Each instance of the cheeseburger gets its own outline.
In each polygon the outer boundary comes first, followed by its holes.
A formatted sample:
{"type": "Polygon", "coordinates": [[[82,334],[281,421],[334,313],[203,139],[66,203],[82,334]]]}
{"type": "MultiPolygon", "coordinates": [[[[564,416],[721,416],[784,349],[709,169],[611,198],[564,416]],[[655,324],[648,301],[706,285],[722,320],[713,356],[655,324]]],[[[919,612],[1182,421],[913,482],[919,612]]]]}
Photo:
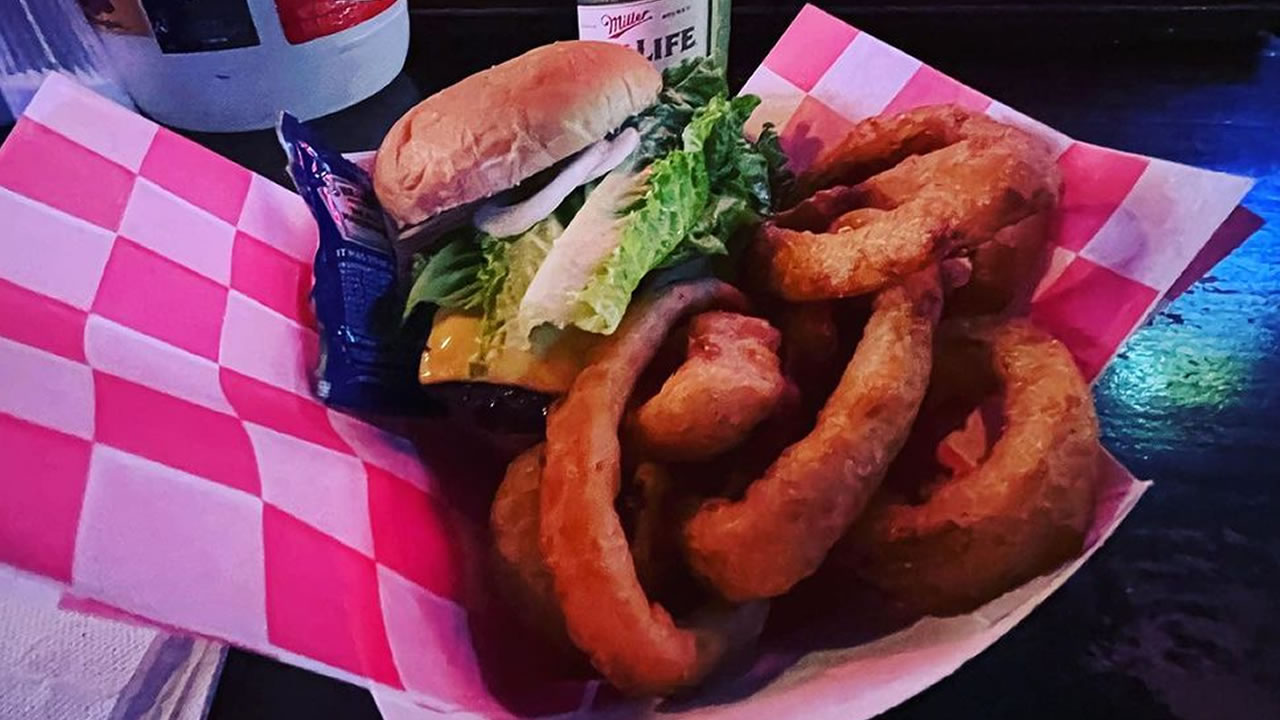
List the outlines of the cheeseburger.
{"type": "Polygon", "coordinates": [[[382,207],[401,226],[398,254],[413,258],[406,316],[433,314],[418,377],[424,385],[507,388],[551,396],[566,390],[593,344],[616,329],[636,289],[674,273],[706,272],[703,259],[730,252],[732,235],[770,209],[770,174],[779,168],[776,138],[768,128],[755,143],[743,138],[742,126],[759,101],[749,96],[730,98],[722,69],[709,60],[693,60],[661,74],[630,47],[578,40],[544,46],[468,78],[424,100],[394,124],[377,153],[373,183],[382,207]]]}

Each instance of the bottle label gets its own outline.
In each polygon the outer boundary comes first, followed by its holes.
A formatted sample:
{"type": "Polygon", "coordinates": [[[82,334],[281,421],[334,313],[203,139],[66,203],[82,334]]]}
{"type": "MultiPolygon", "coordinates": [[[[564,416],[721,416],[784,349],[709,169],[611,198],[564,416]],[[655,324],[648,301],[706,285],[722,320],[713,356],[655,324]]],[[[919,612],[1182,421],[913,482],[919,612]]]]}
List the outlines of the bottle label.
{"type": "Polygon", "coordinates": [[[581,39],[609,41],[633,47],[660,68],[676,65],[689,58],[709,55],[709,0],[639,0],[605,5],[578,5],[579,35],[581,39]]]}

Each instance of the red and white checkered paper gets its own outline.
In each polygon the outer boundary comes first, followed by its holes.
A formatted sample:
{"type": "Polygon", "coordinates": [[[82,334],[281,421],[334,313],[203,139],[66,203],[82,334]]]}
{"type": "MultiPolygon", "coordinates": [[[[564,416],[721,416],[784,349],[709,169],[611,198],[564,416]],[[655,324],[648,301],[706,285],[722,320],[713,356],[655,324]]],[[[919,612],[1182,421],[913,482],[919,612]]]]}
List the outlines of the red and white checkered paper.
{"type": "Polygon", "coordinates": [[[466,615],[459,602],[467,521],[441,497],[438,475],[405,440],[320,405],[309,393],[309,372],[316,362],[317,336],[308,301],[317,228],[299,196],[60,77],[48,79],[0,151],[0,420],[0,561],[65,584],[69,607],[124,614],[210,636],[362,683],[402,690],[437,709],[490,707],[471,652],[466,615]]]}
{"type": "MultiPolygon", "coordinates": [[[[478,659],[480,604],[471,592],[478,513],[449,490],[475,484],[475,464],[447,426],[427,427],[417,444],[321,406],[308,392],[317,338],[307,300],[317,230],[298,196],[55,75],[42,88],[0,152],[0,338],[0,561],[63,584],[68,607],[123,615],[214,637],[372,688],[390,717],[549,715],[591,709],[648,713],[650,704],[623,705],[591,684],[551,684],[522,693],[519,704],[494,696],[492,662],[520,663],[519,647],[478,659]]],[[[1067,182],[1051,270],[1036,296],[1033,318],[1063,338],[1093,377],[1161,299],[1179,290],[1256,228],[1256,218],[1237,207],[1251,181],[1071,141],[812,7],[805,8],[745,87],[765,99],[752,124],[776,122],[798,167],[863,116],[936,102],[955,101],[1033,129],[1053,141],[1067,182]]],[[[870,717],[934,683],[997,639],[1063,582],[1111,532],[1146,488],[1112,461],[1086,557],[961,618],[933,619],[854,648],[813,652],[745,699],[682,712],[716,717],[870,717]]]]}

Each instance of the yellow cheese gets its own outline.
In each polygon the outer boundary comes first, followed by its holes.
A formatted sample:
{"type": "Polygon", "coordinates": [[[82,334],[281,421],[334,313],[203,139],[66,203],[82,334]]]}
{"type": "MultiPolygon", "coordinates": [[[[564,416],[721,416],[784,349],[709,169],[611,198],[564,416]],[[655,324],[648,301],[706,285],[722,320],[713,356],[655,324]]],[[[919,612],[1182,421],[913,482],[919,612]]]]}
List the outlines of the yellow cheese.
{"type": "Polygon", "coordinates": [[[440,309],[436,314],[419,367],[419,380],[423,384],[459,381],[486,382],[519,386],[556,395],[565,391],[581,369],[590,350],[599,340],[599,336],[572,329],[558,333],[552,341],[527,350],[509,347],[500,348],[485,364],[476,363],[476,356],[479,349],[481,319],[478,313],[440,309]]]}
{"type": "Polygon", "coordinates": [[[419,379],[422,384],[470,379],[470,361],[478,348],[479,315],[441,309],[436,312],[428,339],[420,362],[419,379]]]}

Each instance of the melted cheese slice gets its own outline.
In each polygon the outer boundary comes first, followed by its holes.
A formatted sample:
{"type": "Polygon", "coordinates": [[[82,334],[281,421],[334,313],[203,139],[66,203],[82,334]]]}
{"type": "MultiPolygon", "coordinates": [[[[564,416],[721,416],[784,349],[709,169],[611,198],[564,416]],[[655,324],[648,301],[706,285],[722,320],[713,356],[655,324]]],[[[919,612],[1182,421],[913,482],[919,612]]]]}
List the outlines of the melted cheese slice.
{"type": "Polygon", "coordinates": [[[505,347],[484,366],[473,362],[479,349],[481,319],[478,313],[442,309],[437,312],[419,365],[419,381],[423,384],[464,381],[513,385],[557,395],[566,391],[585,363],[587,354],[601,340],[600,336],[572,329],[561,332],[550,343],[536,343],[530,348],[505,347]]]}

